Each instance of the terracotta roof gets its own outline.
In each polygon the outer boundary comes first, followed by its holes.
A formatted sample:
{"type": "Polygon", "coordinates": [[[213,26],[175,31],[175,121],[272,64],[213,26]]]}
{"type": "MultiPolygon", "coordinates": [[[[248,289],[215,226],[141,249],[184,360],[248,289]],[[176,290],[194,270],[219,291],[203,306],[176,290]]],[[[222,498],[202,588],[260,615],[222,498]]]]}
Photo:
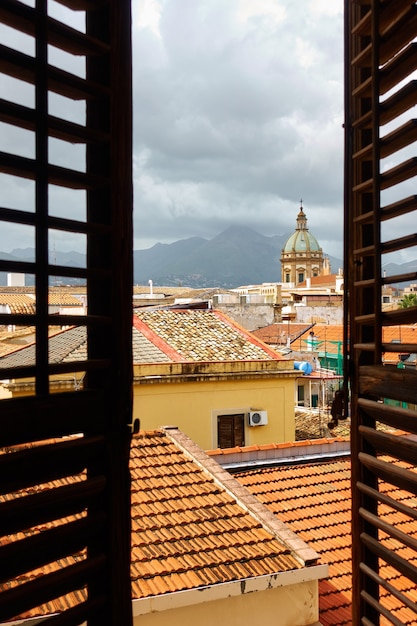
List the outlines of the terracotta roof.
{"type": "Polygon", "coordinates": [[[8,306],[12,314],[35,314],[35,302],[34,298],[26,295],[22,294],[0,293],[0,305],[8,306]]]}
{"type": "MultiPolygon", "coordinates": [[[[21,314],[24,313],[34,314],[36,309],[36,302],[35,293],[31,296],[20,293],[8,293],[0,292],[0,305],[6,305],[10,307],[11,313],[21,314]]],[[[61,306],[80,307],[83,305],[80,299],[67,292],[58,290],[49,291],[48,298],[48,302],[50,305],[61,306]]]]}
{"type": "MultiPolygon", "coordinates": [[[[131,564],[132,600],[139,600],[171,593],[204,588],[211,585],[297,570],[316,564],[318,555],[281,522],[233,477],[224,470],[183,434],[175,429],[142,432],[132,438],[130,467],[132,482],[132,560],[131,564]]],[[[75,605],[84,592],[80,591],[77,595],[72,593],[20,616],[20,618],[57,612],[75,605]]],[[[8,586],[16,586],[22,580],[34,579],[46,573],[70,565],[85,557],[81,554],[62,558],[56,563],[8,582],[8,586]]],[[[81,480],[72,477],[39,487],[43,489],[60,486],[68,481],[81,480]]],[[[25,531],[25,535],[38,533],[46,528],[44,526],[25,531]]],[[[2,539],[17,541],[21,535],[2,539]]],[[[47,525],[50,527],[62,523],[58,520],[47,525]]],[[[12,496],[0,496],[1,500],[12,496]]]]}
{"type": "Polygon", "coordinates": [[[143,309],[135,313],[138,319],[134,326],[142,332],[175,362],[185,361],[190,362],[206,361],[281,360],[282,356],[277,353],[219,311],[207,310],[189,310],[185,309],[157,310],[143,309]]]}
{"type": "Polygon", "coordinates": [[[310,332],[314,332],[314,338],[317,342],[315,349],[320,352],[324,351],[337,354],[339,342],[343,341],[343,324],[314,324],[311,328],[307,330],[293,343],[291,347],[298,350],[307,350],[307,341],[309,338],[310,332]]]}
{"type": "MultiPolygon", "coordinates": [[[[320,599],[320,623],[324,626],[351,626],[351,577],[351,511],[350,460],[336,460],[322,463],[284,466],[236,474],[237,479],[245,486],[280,519],[321,555],[322,561],[329,564],[329,579],[319,581],[320,599]]],[[[410,529],[410,519],[381,505],[381,517],[417,539],[417,525],[410,529]]],[[[382,598],[382,603],[394,610],[402,624],[413,625],[417,623],[414,611],[401,607],[393,596],[385,593],[382,598]]],[[[382,566],[381,576],[387,576],[390,583],[407,594],[416,603],[417,593],[415,588],[409,589],[409,581],[387,566],[382,566]]],[[[415,504],[415,498],[409,493],[396,491],[396,497],[413,508],[415,504]]],[[[416,554],[413,550],[401,548],[401,557],[416,562],[416,554]]],[[[394,488],[382,485],[383,490],[392,492],[394,488]]]]}
{"type": "Polygon", "coordinates": [[[83,306],[83,304],[81,300],[71,294],[64,291],[60,291],[58,287],[58,291],[50,291],[48,295],[48,301],[49,305],[62,306],[70,307],[83,306]]]}
{"type": "MultiPolygon", "coordinates": [[[[281,322],[283,323],[272,324],[254,331],[253,334],[267,343],[285,343],[289,334],[291,345],[292,350],[305,350],[307,346],[307,340],[312,331],[316,340],[323,343],[319,344],[318,349],[322,350],[325,342],[329,344],[328,348],[332,347],[330,342],[335,341],[343,341],[343,325],[339,324],[302,324],[281,322]]],[[[335,351],[338,350],[336,345],[335,351]]]]}
{"type": "MultiPolygon", "coordinates": [[[[22,612],[14,617],[15,619],[24,620],[29,618],[54,614],[77,605],[87,597],[84,589],[80,589],[52,600],[32,610],[22,612]]],[[[61,558],[54,562],[46,563],[42,567],[8,580],[4,585],[8,589],[16,588],[21,584],[33,581],[42,576],[56,572],[62,568],[72,566],[85,559],[85,550],[78,553],[61,558]]],[[[28,496],[35,491],[45,491],[52,488],[61,487],[86,479],[84,474],[77,477],[73,476],[62,478],[51,483],[44,483],[16,493],[0,495],[0,502],[11,500],[21,496],[28,496]]],[[[26,528],[17,534],[0,537],[0,544],[4,545],[13,541],[17,541],[37,535],[48,528],[55,527],[70,520],[66,518],[65,520],[58,519],[51,523],[32,528],[26,528]]],[[[73,520],[85,517],[85,511],[81,514],[74,516],[73,520]]],[[[5,452],[11,452],[12,448],[8,448],[5,452]]],[[[31,447],[30,443],[23,447],[31,447]]]]}
{"type": "MultiPolygon", "coordinates": [[[[87,359],[87,351],[86,330],[84,326],[79,326],[59,331],[50,337],[49,344],[49,358],[51,363],[79,361],[83,361],[87,359]]],[[[134,328],[132,328],[132,341],[133,359],[134,363],[162,362],[166,362],[170,360],[166,354],[165,354],[142,334],[134,328]]],[[[0,368],[17,367],[32,365],[35,363],[35,342],[21,347],[10,346],[5,355],[0,357],[0,368]]]]}
{"type": "MultiPolygon", "coordinates": [[[[298,329],[302,330],[302,324],[292,324],[288,327],[295,330],[291,330],[291,348],[294,350],[306,350],[307,346],[307,340],[311,331],[314,333],[314,337],[317,342],[317,351],[337,354],[340,346],[340,349],[343,354],[343,325],[339,324],[324,324],[304,325],[305,329],[303,333],[297,337],[296,333],[298,329]]],[[[400,342],[411,344],[417,344],[417,324],[412,325],[399,325],[383,327],[383,340],[385,343],[400,342]]],[[[252,332],[253,334],[267,343],[276,343],[276,338],[281,332],[281,336],[285,336],[285,330],[288,324],[283,323],[281,324],[274,324],[252,332]]],[[[386,352],[384,355],[384,361],[397,363],[399,359],[399,353],[386,352]]]]}
{"type": "MultiPolygon", "coordinates": [[[[49,359],[50,363],[58,363],[67,360],[76,360],[69,357],[70,354],[76,352],[86,341],[86,331],[85,327],[79,326],[57,332],[49,338],[49,359]]],[[[35,352],[36,344],[32,343],[0,358],[0,368],[19,367],[34,365],[35,361],[35,352]]]]}
{"type": "MultiPolygon", "coordinates": [[[[132,343],[133,363],[146,363],[150,362],[155,363],[164,362],[168,362],[169,358],[142,334],[134,327],[132,329],[132,343]]],[[[73,347],[63,360],[66,361],[78,361],[87,359],[87,346],[86,337],[84,331],[84,341],[80,344],[74,342],[73,347]]]]}
{"type": "MultiPolygon", "coordinates": [[[[383,327],[383,341],[387,343],[402,341],[404,343],[417,343],[417,324],[412,325],[403,325],[387,326],[383,327]]],[[[343,341],[343,325],[329,324],[315,324],[311,329],[319,341],[326,342],[334,341],[339,342],[343,341]]],[[[309,332],[305,332],[300,339],[307,340],[309,332]]]]}
{"type": "MultiPolygon", "coordinates": [[[[141,310],[133,316],[132,340],[133,360],[134,364],[194,361],[282,360],[283,357],[218,311],[182,310],[141,310]]],[[[51,363],[87,360],[86,331],[84,325],[63,330],[50,337],[49,344],[49,357],[51,363]]],[[[19,367],[35,364],[35,343],[21,347],[0,358],[0,368],[19,367]]]]}
{"type": "MultiPolygon", "coordinates": [[[[256,516],[247,509],[251,502],[255,508],[259,503],[247,493],[240,491],[239,483],[207,456],[184,435],[175,430],[177,442],[162,431],[141,434],[133,439],[131,455],[132,495],[132,582],[134,599],[198,587],[300,568],[299,562],[280,538],[280,533],[288,530],[270,526],[275,520],[267,515],[266,508],[256,516]],[[199,462],[189,454],[190,450],[195,452],[199,462]],[[239,498],[232,492],[239,492],[239,498]],[[186,447],[179,446],[177,440],[186,447]]],[[[300,542],[300,551],[310,549],[300,542]]],[[[294,535],[291,540],[299,542],[294,535]]]]}
{"type": "MultiPolygon", "coordinates": [[[[86,340],[86,332],[84,326],[74,326],[74,327],[64,330],[58,332],[49,338],[49,359],[50,363],[59,363],[68,359],[68,355],[84,344],[86,340]]],[[[17,367],[22,367],[34,365],[36,344],[32,343],[8,354],[0,359],[0,368],[17,367]]]]}
{"type": "MultiPolygon", "coordinates": [[[[413,325],[407,325],[384,327],[383,332],[383,341],[387,343],[398,343],[417,344],[417,323],[413,325]]],[[[400,360],[400,354],[404,354],[401,351],[400,353],[394,352],[384,352],[384,362],[397,364],[400,360]]],[[[416,346],[416,353],[417,351],[417,345],[416,346]]]]}
{"type": "Polygon", "coordinates": [[[277,344],[286,345],[288,337],[290,337],[290,342],[292,342],[302,334],[311,328],[312,324],[307,324],[287,323],[284,322],[280,323],[274,323],[262,328],[257,329],[251,332],[254,336],[268,344],[277,344]]]}
{"type": "Polygon", "coordinates": [[[245,469],[251,468],[255,469],[261,466],[269,466],[292,462],[292,464],[308,459],[313,462],[318,458],[327,459],[333,456],[350,456],[350,438],[341,436],[323,437],[309,440],[304,439],[291,442],[274,443],[228,448],[220,448],[206,451],[207,455],[214,459],[222,466],[234,471],[238,468],[245,469]]]}

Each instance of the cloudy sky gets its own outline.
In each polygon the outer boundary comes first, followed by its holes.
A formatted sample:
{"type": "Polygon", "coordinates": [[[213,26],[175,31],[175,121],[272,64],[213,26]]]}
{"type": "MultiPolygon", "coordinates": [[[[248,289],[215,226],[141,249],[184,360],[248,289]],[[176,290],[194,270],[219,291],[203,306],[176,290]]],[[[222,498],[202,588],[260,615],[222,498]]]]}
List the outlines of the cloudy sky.
{"type": "Polygon", "coordinates": [[[247,225],[265,235],[289,233],[293,231],[301,197],[313,233],[317,236],[325,252],[341,257],[343,165],[343,0],[310,0],[302,3],[291,0],[133,0],[135,147],[134,164],[135,218],[135,248],[148,247],[158,241],[167,242],[193,236],[211,238],[232,224],[247,225]]]}
{"type": "MultiPolygon", "coordinates": [[[[231,225],[246,225],[265,235],[282,235],[293,231],[301,197],[310,227],[326,253],[341,258],[343,166],[343,0],[307,0],[301,3],[293,0],[132,0],[133,13],[135,249],[146,248],[158,242],[166,243],[194,236],[212,238],[231,225]]],[[[33,184],[2,177],[3,206],[31,209],[33,184]]],[[[3,125],[0,131],[0,148],[27,156],[34,155],[34,140],[22,131],[3,125]]],[[[12,93],[15,101],[24,104],[34,102],[33,88],[0,75],[0,91],[12,93]]],[[[70,206],[74,218],[78,217],[74,207],[81,204],[77,193],[51,189],[51,213],[59,215],[61,210],[70,206]]],[[[51,161],[59,164],[82,163],[83,157],[78,148],[51,141],[51,161]]],[[[0,251],[31,245],[32,237],[12,226],[0,232],[0,251]]],[[[78,104],[51,95],[50,109],[75,121],[82,120],[83,111],[78,104]]],[[[15,34],[3,29],[0,33],[3,42],[33,55],[33,41],[23,37],[16,43],[15,34]]],[[[82,249],[85,244],[56,233],[56,245],[61,250],[82,249]]],[[[73,58],[60,57],[56,63],[82,75],[83,70],[73,58]]],[[[73,14],[58,5],[55,10],[59,19],[74,20],[73,14]]]]}

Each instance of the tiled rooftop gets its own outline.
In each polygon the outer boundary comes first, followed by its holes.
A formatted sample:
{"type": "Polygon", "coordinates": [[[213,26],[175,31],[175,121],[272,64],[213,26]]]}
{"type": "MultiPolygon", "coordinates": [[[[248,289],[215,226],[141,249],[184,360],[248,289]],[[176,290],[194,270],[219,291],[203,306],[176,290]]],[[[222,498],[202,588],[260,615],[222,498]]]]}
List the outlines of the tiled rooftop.
{"type": "MultiPolygon", "coordinates": [[[[314,333],[314,337],[318,340],[317,350],[321,352],[325,351],[329,353],[337,354],[340,346],[340,352],[343,353],[343,325],[337,325],[315,324],[312,329],[314,333]]],[[[383,327],[382,332],[383,332],[382,339],[384,343],[396,343],[417,344],[417,324],[412,325],[390,326],[383,327]]],[[[383,359],[385,362],[398,363],[399,359],[399,353],[395,352],[384,352],[383,359]]],[[[305,349],[307,345],[308,331],[295,342],[296,347],[299,340],[301,345],[300,349],[305,349]]]]}
{"type": "MultiPolygon", "coordinates": [[[[144,363],[151,362],[155,363],[164,362],[168,362],[169,358],[142,334],[134,327],[132,329],[132,343],[133,363],[144,363]]],[[[72,348],[68,353],[63,360],[66,361],[78,361],[87,359],[87,349],[86,334],[84,329],[84,341],[79,345],[74,336],[69,338],[69,341],[73,341],[72,348]]],[[[51,351],[55,347],[51,345],[51,351]]],[[[64,340],[63,336],[60,340],[64,340]]],[[[54,349],[58,352],[58,349],[54,349]]]]}
{"type": "MultiPolygon", "coordinates": [[[[49,358],[51,363],[78,361],[82,361],[87,359],[87,351],[86,330],[84,326],[79,326],[60,331],[51,336],[49,342],[49,358]]],[[[169,357],[137,330],[132,327],[132,346],[134,363],[161,362],[169,362],[169,357]]],[[[20,347],[14,346],[8,346],[7,352],[3,357],[0,353],[0,368],[19,367],[33,365],[35,361],[35,343],[20,347]]]]}
{"type": "Polygon", "coordinates": [[[317,348],[319,351],[323,351],[326,347],[327,351],[332,352],[337,352],[337,342],[343,342],[343,325],[339,324],[315,324],[309,331],[300,336],[301,344],[305,350],[307,343],[306,343],[309,338],[309,333],[312,331],[314,335],[314,339],[318,341],[317,348]],[[333,345],[332,342],[336,342],[336,345],[333,345]]]}
{"type": "Polygon", "coordinates": [[[35,302],[34,298],[26,295],[22,294],[0,293],[0,305],[8,306],[12,314],[35,314],[35,302]]]}
{"type": "MultiPolygon", "coordinates": [[[[58,363],[67,360],[78,360],[81,358],[78,352],[86,342],[86,332],[85,327],[78,326],[58,332],[49,338],[49,359],[51,363],[58,363]],[[77,357],[71,358],[68,357],[73,353],[77,354],[77,357]]],[[[10,353],[0,358],[0,368],[19,367],[29,366],[35,364],[35,342],[10,353]]]]}
{"type": "MultiPolygon", "coordinates": [[[[319,581],[320,599],[320,621],[323,626],[351,626],[351,568],[351,530],[350,459],[310,464],[284,466],[236,474],[239,481],[245,486],[280,519],[321,555],[321,560],[329,564],[329,579],[319,581]]],[[[390,510],[385,506],[380,506],[380,512],[383,520],[388,521],[417,540],[417,524],[410,525],[409,518],[405,518],[401,513],[390,510]]],[[[382,598],[382,603],[394,610],[399,623],[406,625],[417,625],[416,614],[412,609],[400,608],[398,600],[386,592],[382,598]]],[[[385,565],[381,571],[381,576],[388,576],[390,583],[407,594],[413,602],[417,602],[417,589],[409,586],[409,582],[385,565]]],[[[396,491],[396,498],[415,508],[415,497],[405,492],[396,491]]],[[[416,552],[410,548],[401,550],[401,556],[407,560],[417,562],[416,552]]],[[[388,493],[388,488],[381,488],[388,493]]]]}
{"type": "Polygon", "coordinates": [[[282,322],[268,325],[268,326],[254,330],[252,334],[266,343],[277,345],[286,345],[289,336],[291,343],[302,334],[311,328],[311,324],[299,323],[289,323],[282,322]]]}
{"type": "MultiPolygon", "coordinates": [[[[224,470],[184,435],[175,429],[143,432],[132,438],[130,467],[132,480],[132,555],[131,572],[133,600],[196,589],[218,584],[302,569],[305,563],[313,566],[317,561],[317,554],[281,522],[233,477],[224,470]]],[[[70,594],[23,616],[45,615],[77,604],[75,594],[70,594]]],[[[63,558],[57,563],[30,574],[28,578],[35,578],[47,572],[70,565],[84,557],[80,555],[63,558]]],[[[14,587],[21,579],[17,579],[8,584],[14,587]]],[[[54,481],[54,488],[66,481],[54,481]]],[[[44,526],[31,531],[42,531],[44,526]]]]}
{"type": "Polygon", "coordinates": [[[83,306],[82,301],[78,298],[69,293],[62,291],[59,290],[55,291],[50,291],[48,295],[48,304],[50,305],[68,307],[79,307],[83,306]]]}
{"type": "MultiPolygon", "coordinates": [[[[206,361],[283,360],[280,355],[219,312],[209,311],[177,310],[142,310],[134,315],[132,333],[133,364],[195,361],[206,361]]],[[[52,363],[87,360],[86,343],[86,330],[84,326],[79,326],[60,331],[51,336],[49,342],[49,358],[52,363]]],[[[35,343],[17,348],[13,347],[14,351],[0,358],[0,368],[19,367],[35,364],[35,343]]]]}
{"type": "Polygon", "coordinates": [[[137,329],[147,333],[147,336],[162,350],[168,354],[173,361],[186,361],[190,362],[207,361],[264,360],[281,360],[281,356],[257,339],[250,333],[218,311],[177,309],[167,310],[156,310],[142,309],[136,313],[141,326],[135,324],[137,329]]]}
{"type": "Polygon", "coordinates": [[[348,456],[350,452],[350,441],[348,437],[337,436],[333,437],[321,437],[316,439],[279,443],[272,443],[229,448],[217,449],[206,451],[207,455],[214,459],[222,466],[232,471],[236,471],[239,467],[243,471],[247,471],[251,466],[251,469],[260,469],[260,467],[291,463],[304,462],[308,459],[312,462],[316,462],[318,458],[325,459],[338,456],[348,456]]]}
{"type": "Polygon", "coordinates": [[[132,331],[132,339],[133,361],[134,364],[147,363],[156,363],[169,362],[170,360],[168,356],[159,348],[133,326],[132,331]]]}
{"type": "MultiPolygon", "coordinates": [[[[292,350],[306,350],[310,332],[314,332],[314,338],[317,342],[316,347],[316,351],[337,354],[340,346],[343,353],[343,325],[339,324],[314,324],[313,326],[305,324],[291,324],[281,323],[279,324],[272,324],[263,328],[253,331],[254,335],[266,343],[276,344],[286,342],[286,337],[290,336],[292,350]]],[[[388,343],[398,343],[417,344],[417,324],[412,325],[401,325],[383,327],[383,342],[388,343]]],[[[399,359],[398,353],[387,353],[383,354],[385,362],[392,362],[397,363],[399,359]]]]}
{"type": "MultiPolygon", "coordinates": [[[[33,295],[29,295],[21,293],[10,293],[0,291],[0,305],[5,305],[9,306],[12,313],[20,314],[24,313],[35,314],[36,306],[35,292],[33,295]]],[[[69,293],[63,290],[55,290],[48,293],[48,301],[49,305],[70,307],[81,307],[82,303],[81,300],[69,293]]]]}
{"type": "MultiPolygon", "coordinates": [[[[253,515],[232,493],[240,490],[237,481],[202,454],[200,450],[182,434],[177,432],[181,442],[186,444],[187,450],[195,448],[204,465],[215,467],[216,478],[163,432],[157,431],[141,434],[133,439],[131,454],[132,494],[132,573],[133,597],[137,598],[183,590],[277,572],[299,569],[300,563],[265,522],[271,523],[271,518],[253,515]],[[222,478],[227,483],[228,493],[221,482],[222,478]]],[[[238,498],[249,501],[251,495],[240,492],[238,498]]]]}
{"type": "Polygon", "coordinates": [[[35,326],[19,326],[14,331],[4,330],[0,330],[0,357],[10,353],[23,347],[28,345],[32,342],[35,335],[35,326]]]}

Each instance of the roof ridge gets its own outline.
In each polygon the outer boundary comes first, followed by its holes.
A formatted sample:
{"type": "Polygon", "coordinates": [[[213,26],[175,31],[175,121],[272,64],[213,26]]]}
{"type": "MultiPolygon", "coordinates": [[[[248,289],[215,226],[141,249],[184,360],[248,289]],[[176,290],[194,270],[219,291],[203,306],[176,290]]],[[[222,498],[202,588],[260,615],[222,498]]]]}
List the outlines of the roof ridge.
{"type": "Polygon", "coordinates": [[[238,446],[230,448],[219,448],[205,451],[206,454],[210,456],[220,455],[224,455],[254,451],[261,451],[277,449],[281,449],[296,448],[302,446],[330,444],[336,442],[345,442],[350,440],[350,437],[338,435],[334,437],[325,437],[283,442],[262,444],[253,444],[245,446],[238,446]]]}
{"type": "Polygon", "coordinates": [[[163,431],[171,440],[205,472],[209,474],[215,482],[238,502],[240,506],[256,518],[266,531],[272,534],[277,540],[290,550],[293,556],[302,566],[316,565],[320,556],[302,540],[261,503],[253,494],[214,460],[209,457],[197,444],[175,426],[164,426],[163,431]]]}

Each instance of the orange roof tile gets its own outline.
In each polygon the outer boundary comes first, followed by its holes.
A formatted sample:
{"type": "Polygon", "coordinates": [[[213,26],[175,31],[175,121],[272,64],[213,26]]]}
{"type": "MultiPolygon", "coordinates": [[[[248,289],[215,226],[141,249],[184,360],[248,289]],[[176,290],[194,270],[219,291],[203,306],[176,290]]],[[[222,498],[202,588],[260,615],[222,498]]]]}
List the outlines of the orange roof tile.
{"type": "Polygon", "coordinates": [[[36,307],[35,299],[31,297],[24,294],[20,294],[0,293],[0,306],[5,306],[9,308],[11,314],[34,314],[36,307]]]}
{"type": "MultiPolygon", "coordinates": [[[[313,332],[316,343],[314,348],[319,352],[326,352],[332,354],[343,353],[343,325],[339,324],[315,324],[312,326],[305,325],[304,332],[296,334],[296,328],[303,326],[301,325],[290,325],[290,331],[291,347],[294,350],[306,350],[310,332],[313,332]]],[[[383,327],[383,343],[396,343],[417,344],[417,324],[411,325],[400,325],[383,327]]],[[[253,332],[253,333],[267,343],[279,343],[276,338],[279,336],[284,336],[287,324],[284,323],[280,324],[275,324],[253,332]],[[282,330],[280,335],[278,335],[278,328],[274,328],[279,326],[282,330]]],[[[386,352],[384,355],[384,361],[398,363],[400,354],[396,353],[386,352]]]]}
{"type": "MultiPolygon", "coordinates": [[[[11,313],[16,313],[20,314],[25,313],[34,314],[36,309],[36,297],[34,293],[33,296],[20,293],[14,293],[0,292],[0,305],[5,305],[9,307],[11,313]]],[[[50,291],[48,294],[48,301],[49,305],[77,307],[81,307],[83,304],[80,299],[64,291],[50,291]]]]}
{"type": "Polygon", "coordinates": [[[254,330],[252,334],[265,343],[277,345],[286,345],[288,337],[290,338],[290,342],[292,342],[299,336],[311,328],[312,324],[288,323],[283,322],[281,323],[277,323],[271,324],[265,327],[254,330]]]}
{"type": "MultiPolygon", "coordinates": [[[[132,600],[199,588],[214,584],[237,581],[301,569],[304,563],[315,565],[319,556],[277,519],[247,490],[184,435],[175,430],[142,432],[132,438],[130,464],[132,483],[132,557],[131,566],[132,600]]],[[[78,595],[86,592],[79,590],[17,617],[23,618],[49,614],[79,604],[78,595]]],[[[9,581],[8,586],[16,586],[23,581],[72,564],[86,556],[81,552],[9,581]]],[[[54,487],[76,479],[69,477],[61,481],[54,481],[54,487]]],[[[41,526],[27,531],[33,534],[42,532],[41,526]]],[[[17,541],[19,536],[10,536],[2,540],[17,541]]],[[[47,525],[52,526],[63,522],[58,520],[47,525]]],[[[43,490],[52,485],[42,485],[43,490]]]]}
{"type": "MultiPolygon", "coordinates": [[[[324,626],[351,626],[352,577],[351,568],[351,511],[350,460],[342,459],[323,463],[283,466],[235,474],[238,480],[306,542],[322,556],[322,562],[329,563],[329,579],[319,581],[320,600],[320,623],[324,626]]],[[[384,593],[381,600],[383,605],[389,606],[401,623],[411,625],[416,625],[415,613],[410,609],[402,607],[392,595],[384,593]]],[[[380,511],[381,517],[417,539],[417,528],[415,523],[410,524],[399,511],[395,513],[382,505],[380,511]]],[[[390,567],[386,565],[381,571],[382,576],[386,575],[392,585],[408,593],[411,597],[416,595],[416,589],[408,590],[409,582],[390,567]]],[[[413,508],[414,499],[410,494],[396,490],[396,498],[402,497],[413,508]]],[[[403,558],[416,562],[415,552],[410,549],[402,549],[403,558]]]]}
{"type": "MultiPolygon", "coordinates": [[[[266,574],[271,572],[299,568],[299,564],[286,545],[227,492],[209,472],[200,466],[164,432],[156,431],[149,433],[142,433],[133,439],[131,456],[132,488],[132,573],[133,597],[139,598],[266,574]]],[[[230,476],[225,472],[230,490],[230,476]]],[[[187,439],[187,446],[194,445],[187,439]]]]}
{"type": "Polygon", "coordinates": [[[67,307],[79,307],[83,306],[82,301],[78,298],[69,293],[62,291],[57,291],[50,291],[48,294],[48,304],[51,305],[67,307]]]}
{"type": "MultiPolygon", "coordinates": [[[[320,352],[324,351],[337,354],[339,345],[342,346],[343,338],[343,325],[339,324],[315,324],[307,333],[307,331],[302,334],[292,347],[293,349],[306,350],[310,332],[314,332],[314,339],[318,343],[314,344],[316,350],[320,352]]],[[[343,354],[343,349],[341,346],[341,351],[343,354]]]]}

